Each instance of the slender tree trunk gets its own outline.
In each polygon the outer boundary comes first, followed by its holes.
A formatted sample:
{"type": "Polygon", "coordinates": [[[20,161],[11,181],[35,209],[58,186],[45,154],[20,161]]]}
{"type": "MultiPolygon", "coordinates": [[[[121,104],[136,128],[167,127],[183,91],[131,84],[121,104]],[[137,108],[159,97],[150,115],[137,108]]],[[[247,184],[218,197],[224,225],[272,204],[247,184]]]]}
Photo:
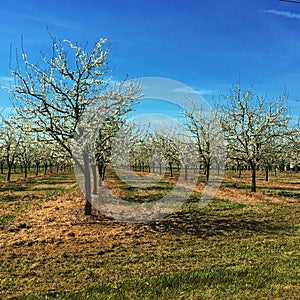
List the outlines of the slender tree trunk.
{"type": "Polygon", "coordinates": [[[103,176],[104,168],[103,164],[98,164],[98,170],[99,180],[99,184],[102,185],[103,178],[104,174],[103,176]]]}
{"type": "Polygon", "coordinates": [[[13,168],[15,155],[16,154],[10,155],[10,148],[8,148],[7,151],[8,151],[7,154],[6,159],[8,170],[7,177],[7,181],[9,182],[11,178],[12,168],[13,168]]]}
{"type": "Polygon", "coordinates": [[[12,170],[13,165],[9,163],[8,166],[7,181],[9,182],[11,180],[11,176],[12,170]]]}
{"type": "Polygon", "coordinates": [[[238,178],[241,178],[242,171],[242,167],[239,163],[238,165],[238,167],[239,173],[238,178]]]}
{"type": "Polygon", "coordinates": [[[252,183],[251,190],[252,192],[256,192],[256,165],[252,165],[251,167],[252,175],[252,183]]]}
{"type": "Polygon", "coordinates": [[[189,166],[185,165],[185,180],[188,180],[188,167],[189,166]]]}
{"type": "Polygon", "coordinates": [[[88,152],[86,149],[84,152],[84,169],[85,187],[85,199],[86,197],[85,206],[85,215],[91,215],[92,210],[91,199],[92,201],[91,184],[91,179],[89,167],[89,159],[88,152]]]}
{"type": "Polygon", "coordinates": [[[36,176],[40,175],[39,174],[39,162],[37,162],[36,165],[36,176]]]}
{"type": "Polygon", "coordinates": [[[173,177],[173,173],[172,162],[169,162],[170,172],[170,177],[173,177]]]}
{"type": "Polygon", "coordinates": [[[27,165],[25,161],[24,166],[24,178],[26,179],[28,175],[27,169],[27,165]]]}
{"type": "Polygon", "coordinates": [[[108,166],[104,165],[103,168],[102,177],[102,181],[104,181],[105,174],[106,172],[106,167],[108,166]]]}
{"type": "Polygon", "coordinates": [[[206,176],[205,185],[207,185],[209,180],[210,172],[210,162],[207,162],[206,165],[206,172],[205,170],[206,176]]]}
{"type": "Polygon", "coordinates": [[[269,180],[269,167],[267,164],[265,168],[265,174],[266,176],[265,179],[267,183],[269,180]]]}
{"type": "Polygon", "coordinates": [[[97,170],[96,165],[94,165],[92,166],[93,180],[93,193],[95,196],[98,192],[98,185],[97,174],[97,170]]]}

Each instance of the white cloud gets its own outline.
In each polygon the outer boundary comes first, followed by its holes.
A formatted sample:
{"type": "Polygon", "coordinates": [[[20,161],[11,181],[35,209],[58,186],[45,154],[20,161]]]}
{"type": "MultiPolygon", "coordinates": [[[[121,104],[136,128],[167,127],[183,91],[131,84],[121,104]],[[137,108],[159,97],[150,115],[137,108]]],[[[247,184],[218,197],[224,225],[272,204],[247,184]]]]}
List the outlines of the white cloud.
{"type": "Polygon", "coordinates": [[[216,91],[207,89],[199,89],[201,90],[197,90],[195,91],[201,95],[214,95],[212,94],[216,93],[216,91]]]}
{"type": "Polygon", "coordinates": [[[264,10],[260,12],[266,13],[278,15],[283,16],[289,18],[295,19],[299,19],[300,21],[300,14],[293,13],[288,11],[284,11],[270,10],[264,10]]]}
{"type": "Polygon", "coordinates": [[[192,93],[197,93],[201,95],[210,95],[215,93],[215,91],[207,89],[203,89],[195,90],[191,88],[187,87],[186,88],[184,87],[179,87],[181,88],[176,88],[173,90],[174,92],[187,93],[187,94],[192,93]]]}

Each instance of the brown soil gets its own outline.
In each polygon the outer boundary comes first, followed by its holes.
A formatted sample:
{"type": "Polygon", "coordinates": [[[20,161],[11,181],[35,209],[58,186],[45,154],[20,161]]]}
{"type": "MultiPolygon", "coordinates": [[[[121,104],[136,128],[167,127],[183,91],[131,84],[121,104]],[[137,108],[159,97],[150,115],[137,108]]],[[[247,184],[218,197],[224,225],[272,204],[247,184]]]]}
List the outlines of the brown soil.
{"type": "Polygon", "coordinates": [[[16,217],[13,223],[0,232],[0,256],[3,258],[27,255],[49,255],[63,253],[86,251],[87,243],[89,249],[109,249],[119,244],[123,237],[132,236],[134,224],[124,224],[116,221],[110,220],[100,215],[86,216],[83,213],[83,206],[84,202],[83,197],[78,188],[76,190],[66,195],[46,201],[38,200],[34,200],[28,209],[16,217]]]}

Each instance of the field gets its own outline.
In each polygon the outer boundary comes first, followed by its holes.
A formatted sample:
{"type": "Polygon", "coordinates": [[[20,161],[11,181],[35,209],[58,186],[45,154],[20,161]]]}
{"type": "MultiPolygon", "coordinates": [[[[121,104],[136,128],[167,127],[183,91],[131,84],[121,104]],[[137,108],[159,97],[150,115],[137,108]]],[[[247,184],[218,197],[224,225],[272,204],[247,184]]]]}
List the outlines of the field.
{"type": "MultiPolygon", "coordinates": [[[[7,299],[212,299],[300,299],[300,174],[278,173],[276,177],[270,176],[270,182],[263,181],[263,173],[258,176],[258,193],[250,193],[249,174],[245,173],[238,179],[238,174],[229,172],[226,176],[218,193],[212,202],[201,208],[197,205],[203,185],[202,180],[188,202],[180,210],[159,221],[142,224],[124,223],[110,219],[95,211],[92,216],[85,216],[83,212],[84,200],[72,173],[61,173],[22,180],[15,177],[9,185],[3,181],[0,185],[0,260],[1,264],[0,287],[0,298],[7,299]]],[[[113,173],[109,173],[106,183],[129,199],[149,195],[150,191],[128,191],[113,173]]],[[[151,197],[166,192],[172,187],[172,180],[166,178],[155,189],[151,189],[151,197]]]]}

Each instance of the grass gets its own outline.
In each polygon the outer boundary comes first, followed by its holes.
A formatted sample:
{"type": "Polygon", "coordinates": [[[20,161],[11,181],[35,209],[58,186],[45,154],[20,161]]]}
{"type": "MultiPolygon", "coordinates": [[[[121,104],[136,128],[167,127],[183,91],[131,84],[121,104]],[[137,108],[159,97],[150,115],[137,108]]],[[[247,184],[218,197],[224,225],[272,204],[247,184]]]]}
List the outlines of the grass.
{"type": "MultiPolygon", "coordinates": [[[[282,273],[278,266],[271,266],[267,264],[258,266],[218,268],[213,269],[209,268],[178,272],[158,276],[148,277],[141,279],[138,278],[120,281],[110,284],[105,283],[94,285],[84,291],[76,293],[69,292],[61,293],[54,293],[42,296],[34,294],[18,298],[19,299],[96,299],[169,299],[263,299],[261,298],[270,299],[270,295],[272,294],[279,299],[292,299],[294,293],[300,292],[296,287],[293,291],[293,285],[297,284],[297,278],[291,276],[287,278],[285,273],[282,273]],[[237,290],[241,292],[233,294],[231,293],[237,290]],[[289,284],[286,283],[288,279],[289,284]],[[218,287],[217,291],[215,287],[218,287]]],[[[294,262],[289,266],[292,268],[298,265],[294,262]]]]}
{"type": "MultiPolygon", "coordinates": [[[[113,245],[102,246],[81,240],[79,235],[74,241],[78,244],[85,242],[83,249],[75,248],[45,255],[11,256],[0,258],[0,295],[5,298],[24,299],[273,299],[299,299],[300,289],[300,252],[299,248],[300,238],[300,203],[274,203],[270,202],[250,203],[242,203],[225,199],[217,199],[200,208],[197,202],[201,195],[195,192],[191,195],[189,202],[184,204],[180,210],[159,221],[146,224],[129,225],[116,222],[101,221],[99,230],[110,230],[115,227],[116,232],[112,233],[113,245]]],[[[149,195],[162,192],[165,187],[167,191],[172,187],[169,183],[160,182],[156,188],[149,190],[149,195]]],[[[123,184],[125,192],[129,198],[134,198],[140,191],[123,184]]],[[[44,196],[52,190],[46,188],[52,181],[57,183],[61,180],[54,177],[38,184],[45,184],[44,196]]],[[[28,182],[27,191],[34,193],[37,185],[28,182]]],[[[23,204],[17,208],[20,214],[31,207],[23,204]]],[[[59,201],[60,194],[58,186],[53,193],[59,201]]],[[[97,218],[90,226],[91,230],[97,229],[97,218]]],[[[71,182],[65,185],[65,192],[75,183],[71,182]]],[[[54,247],[67,247],[63,244],[54,247]]],[[[16,190],[12,194],[21,192],[16,190]]],[[[63,180],[68,181],[66,176],[63,180]]]]}
{"type": "Polygon", "coordinates": [[[1,215],[0,218],[0,229],[3,229],[10,221],[14,219],[14,215],[10,214],[3,214],[5,215],[1,215]]]}
{"type": "Polygon", "coordinates": [[[28,208],[33,199],[41,199],[45,200],[49,199],[53,196],[61,196],[73,190],[78,185],[74,181],[74,176],[67,173],[60,173],[58,174],[53,174],[50,176],[44,177],[40,177],[33,179],[31,178],[8,183],[4,182],[0,182],[0,229],[3,229],[13,221],[17,215],[21,213],[28,208]],[[5,209],[10,206],[9,213],[2,213],[1,208],[5,209]]]}

